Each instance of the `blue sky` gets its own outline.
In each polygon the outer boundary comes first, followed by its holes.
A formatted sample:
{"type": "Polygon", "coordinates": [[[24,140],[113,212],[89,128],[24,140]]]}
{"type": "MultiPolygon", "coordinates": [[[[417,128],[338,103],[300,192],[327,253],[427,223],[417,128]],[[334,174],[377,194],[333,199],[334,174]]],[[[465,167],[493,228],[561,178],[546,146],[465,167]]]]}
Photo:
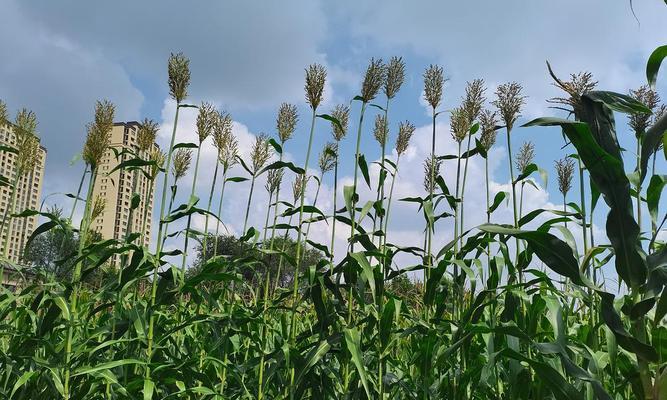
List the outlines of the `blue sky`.
{"type": "MultiPolygon", "coordinates": [[[[430,118],[421,98],[423,70],[431,63],[443,66],[447,79],[442,110],[452,109],[460,101],[466,81],[482,77],[487,83],[486,99],[492,100],[498,83],[519,81],[528,97],[520,123],[539,116],[555,114],[544,100],[559,94],[548,77],[544,61],[549,60],[560,77],[583,70],[592,71],[601,88],[625,93],[645,83],[644,68],[646,58],[656,46],[667,43],[667,8],[661,0],[647,0],[633,4],[639,23],[632,14],[629,1],[611,0],[546,2],[510,0],[501,2],[373,1],[196,2],[196,6],[186,2],[164,1],[96,3],[2,0],[3,22],[0,26],[0,95],[12,112],[23,106],[37,111],[42,142],[49,150],[44,194],[75,190],[83,165],[69,163],[80,151],[95,99],[108,98],[117,105],[117,120],[152,118],[161,123],[160,143],[169,135],[173,112],[166,85],[166,61],[170,52],[182,51],[191,58],[192,78],[189,102],[210,101],[233,114],[241,144],[248,144],[259,131],[275,135],[275,115],[281,101],[297,103],[302,117],[295,138],[286,145],[287,156],[302,164],[307,140],[308,112],[303,93],[304,67],[316,61],[326,66],[329,73],[322,112],[357,95],[365,67],[371,57],[403,56],[407,67],[406,82],[390,107],[391,141],[393,145],[398,120],[410,120],[419,128],[404,162],[397,189],[399,197],[422,192],[421,162],[428,151],[430,118]]],[[[526,189],[526,208],[554,207],[561,203],[552,162],[569,153],[557,129],[515,129],[512,144],[516,150],[525,139],[536,143],[536,163],[549,171],[550,183],[540,190],[526,189]]],[[[411,245],[421,237],[422,221],[410,204],[397,206],[390,234],[401,244],[411,245]]],[[[466,212],[470,225],[483,221],[483,164],[478,160],[471,162],[466,212]]],[[[507,190],[508,173],[504,134],[500,136],[491,161],[493,190],[507,190]]],[[[229,196],[223,216],[234,231],[240,230],[239,214],[248,190],[239,184],[229,196]]],[[[372,111],[367,117],[361,147],[368,160],[376,160],[381,152],[372,137],[372,111]]],[[[455,148],[449,134],[447,113],[438,120],[438,154],[451,153],[455,148]]],[[[349,136],[342,148],[342,182],[350,181],[353,140],[349,136]]],[[[179,128],[179,140],[192,140],[195,111],[186,111],[179,128]]],[[[260,185],[250,223],[263,224],[266,197],[260,185]]],[[[211,143],[206,143],[202,181],[211,177],[214,157],[211,143]]],[[[316,128],[315,149],[331,139],[329,125],[321,121],[316,128]]],[[[625,148],[635,148],[624,119],[618,117],[619,137],[625,148]]],[[[325,210],[331,206],[331,177],[327,178],[319,202],[325,210]]],[[[453,186],[454,162],[443,165],[443,174],[453,186]]],[[[313,237],[326,241],[327,226],[313,227],[313,237]]],[[[441,243],[450,235],[450,222],[444,222],[439,234],[441,243]]],[[[667,80],[662,73],[657,89],[667,99],[667,80]]],[[[68,199],[52,196],[48,202],[68,207],[68,199]]],[[[509,209],[498,210],[498,221],[509,221],[509,209]]],[[[356,128],[358,104],[353,106],[351,129],[356,128]]],[[[208,182],[197,189],[201,198],[207,194],[208,182]]],[[[629,170],[633,156],[629,153],[625,155],[629,170]]],[[[578,195],[575,184],[571,199],[578,195]]],[[[311,202],[315,187],[309,188],[311,202]]]]}

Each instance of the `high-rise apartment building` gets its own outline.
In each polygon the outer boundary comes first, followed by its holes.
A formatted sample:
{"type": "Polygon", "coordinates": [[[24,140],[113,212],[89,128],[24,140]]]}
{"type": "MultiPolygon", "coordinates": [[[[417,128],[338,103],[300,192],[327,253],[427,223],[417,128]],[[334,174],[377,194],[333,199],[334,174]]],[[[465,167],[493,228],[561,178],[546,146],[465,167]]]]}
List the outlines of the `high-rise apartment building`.
{"type": "MultiPolygon", "coordinates": [[[[150,244],[154,186],[141,171],[113,170],[120,162],[133,158],[128,153],[117,158],[115,152],[109,149],[104,156],[98,168],[98,174],[93,190],[93,200],[99,196],[104,199],[106,204],[103,213],[92,221],[91,229],[100,233],[103,239],[111,239],[124,240],[129,229],[133,232],[142,232],[144,208],[148,203],[143,241],[146,246],[150,244]],[[135,193],[139,194],[140,200],[138,207],[134,210],[132,221],[129,222],[133,189],[135,193]]],[[[112,130],[110,147],[117,149],[119,153],[124,149],[128,149],[138,154],[141,158],[148,160],[149,156],[148,152],[138,153],[137,139],[140,123],[133,121],[124,123],[115,123],[112,130]]]]}
{"type": "MultiPolygon", "coordinates": [[[[16,206],[12,213],[19,213],[27,209],[39,209],[46,157],[46,149],[40,145],[34,169],[19,179],[16,191],[16,206]]],[[[0,242],[3,246],[9,233],[8,250],[8,259],[19,264],[24,254],[24,247],[27,240],[37,226],[38,220],[37,215],[26,218],[11,218],[11,222],[6,223],[0,235],[0,242]]],[[[12,182],[15,175],[17,154],[6,151],[0,151],[0,175],[12,182]]],[[[0,144],[11,147],[16,147],[16,139],[11,123],[0,127],[0,144]]],[[[2,185],[0,189],[0,220],[12,203],[12,195],[10,186],[2,185]]]]}

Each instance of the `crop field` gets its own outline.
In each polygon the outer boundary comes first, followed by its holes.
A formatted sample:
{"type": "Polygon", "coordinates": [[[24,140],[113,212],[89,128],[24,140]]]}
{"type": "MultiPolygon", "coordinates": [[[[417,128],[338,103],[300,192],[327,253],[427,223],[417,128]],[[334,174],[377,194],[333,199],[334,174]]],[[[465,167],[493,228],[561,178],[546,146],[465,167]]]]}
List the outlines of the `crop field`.
{"type": "MultiPolygon", "coordinates": [[[[176,105],[169,147],[155,147],[159,124],[147,118],[140,123],[136,147],[120,149],[110,144],[117,104],[99,99],[83,137],[81,182],[65,210],[54,208],[17,210],[2,217],[2,238],[8,237],[15,221],[38,215],[40,222],[25,244],[27,249],[47,248],[59,255],[48,271],[3,260],[1,277],[9,273],[17,284],[0,290],[0,398],[22,399],[667,399],[667,249],[661,235],[667,215],[659,206],[667,175],[655,165],[666,157],[667,110],[655,88],[667,46],[657,48],[646,62],[646,85],[625,95],[599,86],[590,72],[560,76],[548,64],[543,79],[560,90],[559,98],[529,99],[520,83],[510,81],[489,87],[481,78],[468,81],[462,93],[448,93],[445,73],[440,65],[408,66],[401,57],[369,60],[355,97],[331,108],[322,106],[330,71],[316,62],[304,68],[304,102],[310,113],[299,115],[297,104],[278,104],[271,135],[258,135],[247,149],[241,148],[230,114],[208,102],[192,103],[190,59],[184,53],[172,53],[166,65],[169,95],[176,105]],[[153,219],[138,187],[133,186],[127,235],[120,239],[104,239],[91,227],[106,206],[93,192],[96,182],[118,170],[147,180],[154,193],[153,219]],[[524,192],[543,172],[533,159],[541,143],[514,143],[513,134],[526,126],[563,135],[552,181],[562,195],[561,206],[524,211],[524,192]],[[402,171],[402,156],[409,152],[416,127],[391,107],[409,75],[423,85],[423,101],[431,113],[432,141],[421,171],[402,171]],[[406,248],[388,233],[394,206],[409,203],[423,226],[421,243],[406,248]],[[241,235],[229,234],[221,211],[233,191],[247,192],[241,235]],[[507,191],[491,191],[488,156],[499,142],[507,152],[503,167],[510,177],[507,191]],[[463,206],[472,191],[485,192],[484,224],[473,226],[463,206]],[[553,105],[555,114],[517,123],[530,101],[553,105]],[[395,183],[399,174],[411,174],[424,188],[407,196],[396,194],[395,183]],[[185,113],[196,113],[196,142],[185,141],[177,119],[185,113]],[[212,181],[202,183],[201,149],[213,150],[217,157],[212,181]],[[616,118],[627,118],[636,148],[622,148],[617,137],[616,118]],[[269,194],[261,227],[248,218],[261,190],[269,194]],[[486,166],[486,185],[470,187],[470,159],[486,166]],[[445,155],[436,147],[436,137],[451,135],[459,150],[445,155]],[[514,222],[500,224],[493,213],[507,204],[514,222]],[[380,147],[382,155],[376,162],[364,154],[362,143],[380,147]],[[331,237],[318,241],[310,230],[326,225],[331,237]],[[111,154],[119,163],[113,170],[103,169],[102,158],[111,154]],[[461,98],[459,107],[442,108],[444,96],[461,98]],[[155,234],[150,245],[139,239],[150,223],[155,234]],[[338,179],[342,166],[354,172],[351,183],[338,179]],[[329,135],[322,150],[313,145],[314,135],[329,135]],[[291,147],[296,134],[304,135],[307,146],[291,147]],[[593,228],[594,216],[604,222],[601,236],[593,228]],[[319,205],[326,194],[333,205],[330,212],[319,205]],[[355,153],[338,151],[343,142],[352,143],[355,153]],[[302,163],[284,157],[288,150],[301,155],[302,163]],[[314,198],[305,196],[307,185],[318,188],[314,198]],[[325,180],[333,186],[333,193],[319,190],[325,180]],[[443,170],[456,171],[455,179],[444,178],[443,170]],[[444,132],[437,122],[447,120],[450,130],[444,132]],[[206,221],[204,229],[195,228],[194,219],[206,221]],[[165,245],[178,237],[181,248],[165,245]],[[82,214],[80,225],[72,223],[77,212],[82,214]],[[335,241],[343,232],[346,244],[335,241]],[[452,226],[454,235],[441,233],[452,226]]],[[[0,149],[17,157],[14,175],[1,178],[16,205],[16,186],[33,167],[39,147],[36,114],[26,108],[9,118],[5,103],[0,102],[0,124],[12,126],[17,141],[0,149]]]]}

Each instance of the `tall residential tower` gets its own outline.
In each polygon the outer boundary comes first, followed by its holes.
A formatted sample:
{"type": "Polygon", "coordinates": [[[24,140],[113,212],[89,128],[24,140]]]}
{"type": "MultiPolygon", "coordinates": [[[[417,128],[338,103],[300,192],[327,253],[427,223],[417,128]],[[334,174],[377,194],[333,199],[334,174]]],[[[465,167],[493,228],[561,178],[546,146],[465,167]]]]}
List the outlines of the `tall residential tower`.
{"type": "MultiPolygon", "coordinates": [[[[19,213],[27,209],[37,210],[40,205],[40,201],[46,157],[46,149],[40,145],[34,169],[19,179],[16,190],[16,206],[12,213],[19,213]]],[[[37,215],[26,218],[12,218],[10,223],[5,226],[1,233],[0,243],[4,244],[9,233],[8,259],[18,264],[23,259],[25,243],[36,227],[38,220],[37,215]]],[[[0,175],[12,183],[15,175],[17,154],[0,150],[0,175]]],[[[0,145],[15,147],[16,141],[12,124],[0,125],[0,145]]],[[[11,206],[11,188],[4,184],[0,189],[0,219],[11,206]]]]}
{"type": "MultiPolygon", "coordinates": [[[[100,197],[104,199],[106,203],[103,213],[92,221],[91,229],[100,233],[103,239],[113,239],[124,240],[129,228],[133,232],[141,232],[144,225],[143,242],[147,247],[150,242],[154,187],[141,171],[112,170],[121,162],[132,157],[128,154],[121,155],[118,159],[114,150],[108,149],[99,166],[98,175],[93,190],[93,199],[100,197]],[[129,221],[133,188],[135,193],[139,194],[140,201],[133,213],[132,221],[129,221]],[[144,208],[147,203],[148,206],[145,225],[143,220],[144,208]]],[[[115,123],[112,130],[110,147],[116,149],[119,154],[124,148],[138,153],[137,136],[140,125],[137,121],[115,123]]],[[[140,157],[147,160],[150,155],[141,153],[140,157]]]]}

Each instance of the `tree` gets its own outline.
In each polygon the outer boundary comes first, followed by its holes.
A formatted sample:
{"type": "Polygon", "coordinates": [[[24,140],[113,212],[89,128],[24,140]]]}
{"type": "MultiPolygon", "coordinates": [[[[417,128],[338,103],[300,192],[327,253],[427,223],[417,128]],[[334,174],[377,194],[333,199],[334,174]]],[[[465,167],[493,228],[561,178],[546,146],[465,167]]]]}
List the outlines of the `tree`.
{"type": "MultiPolygon", "coordinates": [[[[25,250],[25,253],[22,259],[24,263],[33,267],[35,271],[39,271],[53,276],[60,281],[67,281],[71,280],[73,265],[79,245],[79,235],[71,230],[65,230],[58,226],[46,232],[36,236],[25,250]]],[[[100,232],[92,232],[87,239],[92,243],[102,240],[100,232]]],[[[54,206],[49,212],[60,217],[62,210],[54,206]]],[[[92,274],[87,277],[86,281],[90,282],[96,280],[97,274],[92,274]]]]}
{"type": "MultiPolygon", "coordinates": [[[[253,258],[263,261],[258,268],[257,263],[252,267],[246,267],[241,271],[245,280],[254,287],[262,282],[266,272],[266,265],[271,275],[271,280],[275,282],[281,258],[279,254],[260,254],[259,249],[241,242],[232,235],[220,235],[216,241],[214,237],[209,237],[206,243],[206,252],[202,251],[202,242],[198,245],[196,251],[197,257],[192,267],[188,271],[187,275],[191,276],[197,273],[205,262],[212,257],[214,253],[232,258],[254,253],[253,258]],[[213,252],[217,243],[217,252],[213,252]]],[[[280,249],[285,248],[285,253],[290,259],[295,259],[297,244],[295,240],[289,237],[275,237],[273,244],[273,249],[280,249]]],[[[306,248],[301,258],[302,266],[315,265],[325,257],[323,253],[302,243],[302,249],[306,248]]],[[[278,281],[278,287],[285,287],[292,281],[294,274],[294,266],[284,258],[283,260],[278,281]]],[[[270,248],[270,242],[266,244],[266,248],[270,248]]]]}

